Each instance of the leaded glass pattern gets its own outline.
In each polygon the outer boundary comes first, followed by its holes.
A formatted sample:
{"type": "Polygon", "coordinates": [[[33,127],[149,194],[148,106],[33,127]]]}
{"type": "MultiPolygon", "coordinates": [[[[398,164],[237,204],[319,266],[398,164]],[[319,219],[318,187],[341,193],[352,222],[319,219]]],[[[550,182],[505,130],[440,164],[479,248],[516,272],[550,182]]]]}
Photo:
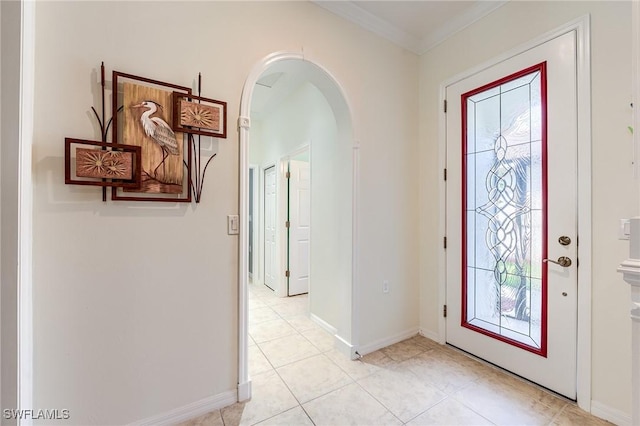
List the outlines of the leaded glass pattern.
{"type": "Polygon", "coordinates": [[[463,145],[463,266],[463,312],[462,325],[544,356],[546,348],[545,311],[546,281],[542,261],[546,245],[546,204],[544,187],[546,183],[546,123],[545,64],[543,63],[462,95],[463,145]]]}

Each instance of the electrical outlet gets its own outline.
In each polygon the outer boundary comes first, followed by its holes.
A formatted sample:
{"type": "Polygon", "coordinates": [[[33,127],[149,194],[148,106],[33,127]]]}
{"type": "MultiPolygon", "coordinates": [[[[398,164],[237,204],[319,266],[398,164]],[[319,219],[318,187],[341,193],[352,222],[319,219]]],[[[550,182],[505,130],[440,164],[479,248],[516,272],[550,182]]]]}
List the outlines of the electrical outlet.
{"type": "Polygon", "coordinates": [[[382,287],[382,288],[383,293],[389,293],[390,290],[389,285],[389,281],[387,280],[383,280],[382,287]]]}

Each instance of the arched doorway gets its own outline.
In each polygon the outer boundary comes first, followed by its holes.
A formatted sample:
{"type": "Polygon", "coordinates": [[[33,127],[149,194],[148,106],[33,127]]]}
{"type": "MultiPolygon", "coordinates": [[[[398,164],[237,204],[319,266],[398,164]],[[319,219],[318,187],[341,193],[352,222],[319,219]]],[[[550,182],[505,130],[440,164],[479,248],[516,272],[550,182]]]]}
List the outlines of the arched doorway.
{"type": "Polygon", "coordinates": [[[303,72],[305,80],[319,90],[331,108],[336,124],[336,146],[339,146],[336,166],[331,178],[341,183],[336,202],[342,206],[338,214],[339,218],[327,224],[332,229],[316,230],[320,233],[333,232],[337,237],[335,244],[341,262],[335,269],[335,275],[315,292],[316,301],[331,297],[330,307],[325,307],[321,316],[335,328],[335,346],[348,357],[355,358],[355,344],[357,340],[355,287],[357,270],[354,255],[357,228],[355,220],[357,211],[358,151],[353,132],[351,111],[343,90],[335,78],[323,67],[300,53],[290,52],[279,52],[268,56],[255,65],[244,85],[240,107],[239,127],[240,149],[240,203],[239,284],[238,353],[239,357],[238,374],[238,399],[242,401],[251,397],[251,387],[248,370],[248,260],[249,156],[249,145],[251,130],[251,106],[256,84],[265,73],[282,68],[293,68],[303,72]]]}

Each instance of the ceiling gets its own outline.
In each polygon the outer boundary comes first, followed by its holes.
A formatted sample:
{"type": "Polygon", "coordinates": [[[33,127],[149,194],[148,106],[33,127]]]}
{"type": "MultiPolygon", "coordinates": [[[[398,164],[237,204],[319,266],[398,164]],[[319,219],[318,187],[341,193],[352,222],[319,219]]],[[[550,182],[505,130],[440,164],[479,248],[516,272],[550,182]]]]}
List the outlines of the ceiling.
{"type": "Polygon", "coordinates": [[[371,1],[310,0],[315,4],[328,10],[417,54],[422,54],[454,34],[458,32],[505,4],[508,1],[473,0],[469,1],[447,0],[416,0],[412,1],[400,0],[371,1]]]}
{"type": "MultiPolygon", "coordinates": [[[[423,0],[408,1],[404,0],[380,0],[358,1],[334,0],[309,0],[318,5],[416,54],[422,54],[506,3],[507,1],[476,0],[466,1],[451,0],[447,1],[423,0]]],[[[301,68],[288,62],[283,64],[276,64],[268,69],[261,77],[254,90],[251,110],[253,119],[259,119],[273,110],[290,94],[303,83],[308,80],[301,68]]]]}

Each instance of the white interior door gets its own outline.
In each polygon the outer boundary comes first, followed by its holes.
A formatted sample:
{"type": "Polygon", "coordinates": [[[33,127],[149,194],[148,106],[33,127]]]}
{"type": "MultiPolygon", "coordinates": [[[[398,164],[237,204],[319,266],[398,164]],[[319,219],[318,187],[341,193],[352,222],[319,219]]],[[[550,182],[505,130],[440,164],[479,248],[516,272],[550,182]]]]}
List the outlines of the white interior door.
{"type": "Polygon", "coordinates": [[[495,65],[447,87],[447,303],[446,338],[449,343],[572,399],[576,398],[577,277],[577,149],[576,42],[575,33],[571,32],[495,65]]]}
{"type": "Polygon", "coordinates": [[[270,167],[264,170],[264,266],[264,284],[275,290],[277,273],[276,244],[276,168],[270,167]]]}
{"type": "Polygon", "coordinates": [[[309,292],[310,258],[310,165],[308,161],[291,159],[289,163],[289,219],[290,224],[289,233],[289,268],[290,274],[289,278],[288,291],[289,297],[309,292]]]}

